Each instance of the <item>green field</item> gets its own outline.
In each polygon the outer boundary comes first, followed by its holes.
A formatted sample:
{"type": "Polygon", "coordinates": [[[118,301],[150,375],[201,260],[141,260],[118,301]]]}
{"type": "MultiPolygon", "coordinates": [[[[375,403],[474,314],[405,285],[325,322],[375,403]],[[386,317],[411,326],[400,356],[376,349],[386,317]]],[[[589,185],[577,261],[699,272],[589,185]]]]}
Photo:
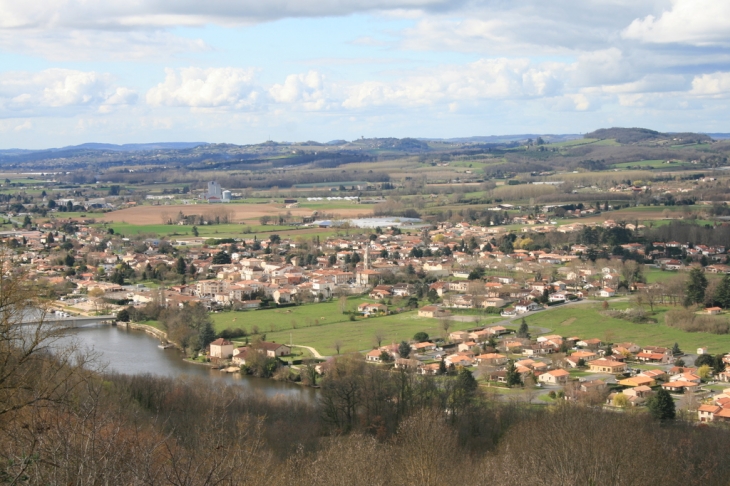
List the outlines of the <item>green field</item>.
{"type": "MultiPolygon", "coordinates": [[[[220,225],[203,225],[197,226],[199,237],[218,238],[236,237],[243,238],[253,238],[254,234],[267,234],[296,229],[302,227],[271,225],[218,224],[220,225]]],[[[192,229],[192,225],[167,225],[163,224],[147,225],[137,225],[125,223],[107,223],[104,227],[114,229],[115,234],[122,234],[126,236],[132,236],[138,234],[154,234],[160,236],[178,236],[188,238],[193,238],[192,229]]]]}
{"type": "MultiPolygon", "coordinates": [[[[439,336],[442,332],[438,319],[419,318],[416,311],[381,317],[361,318],[354,322],[349,320],[349,314],[340,313],[338,301],[269,310],[218,313],[212,315],[216,330],[220,331],[226,328],[244,327],[248,332],[252,332],[253,326],[258,326],[260,333],[266,333],[266,341],[289,342],[291,338],[293,344],[312,346],[323,355],[335,354],[334,343],[339,340],[342,344],[341,352],[361,351],[373,348],[375,334],[381,330],[384,336],[383,344],[411,339],[416,332],[423,331],[433,336],[439,336]]],[[[348,299],[347,310],[354,310],[360,303],[372,301],[365,299],[353,297],[348,299]]],[[[451,330],[467,329],[474,326],[473,322],[452,322],[451,330]]],[[[481,323],[502,319],[498,317],[484,319],[481,323]]]]}
{"type": "Polygon", "coordinates": [[[644,160],[640,161],[623,163],[617,164],[611,167],[618,168],[649,168],[647,167],[656,168],[665,168],[680,167],[688,165],[686,162],[674,161],[670,163],[666,163],[667,161],[663,159],[659,160],[644,160]]]}
{"type": "MultiPolygon", "coordinates": [[[[664,325],[664,315],[669,308],[660,308],[653,317],[657,319],[658,324],[635,324],[625,320],[608,317],[601,314],[601,305],[579,304],[538,313],[526,318],[528,325],[549,328],[548,334],[558,334],[566,337],[575,336],[582,338],[596,338],[613,342],[634,342],[640,345],[672,346],[675,342],[679,343],[681,349],[692,354],[697,348],[707,346],[712,353],[725,353],[730,351],[730,335],[720,335],[705,333],[690,333],[664,325]]],[[[619,304],[612,304],[611,308],[617,308],[619,304]]]]}
{"type": "Polygon", "coordinates": [[[664,282],[673,278],[679,275],[683,275],[683,273],[676,271],[663,270],[649,267],[645,267],[644,271],[644,275],[648,284],[659,282],[664,282]]]}

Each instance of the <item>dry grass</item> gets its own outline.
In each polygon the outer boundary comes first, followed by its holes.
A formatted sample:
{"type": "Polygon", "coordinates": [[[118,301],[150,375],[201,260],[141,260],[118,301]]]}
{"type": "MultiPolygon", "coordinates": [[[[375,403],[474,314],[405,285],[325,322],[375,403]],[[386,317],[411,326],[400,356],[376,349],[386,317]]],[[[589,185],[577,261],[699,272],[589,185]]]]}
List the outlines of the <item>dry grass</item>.
{"type": "MultiPolygon", "coordinates": [[[[314,210],[305,208],[298,208],[286,209],[283,205],[269,204],[236,204],[216,205],[200,204],[194,205],[141,206],[108,213],[98,220],[108,222],[123,222],[138,225],[160,224],[166,215],[173,216],[181,212],[187,215],[194,214],[212,217],[226,213],[231,222],[242,222],[253,223],[263,216],[275,216],[289,212],[295,216],[312,216],[314,210]]],[[[372,208],[365,206],[357,206],[352,208],[327,210],[323,208],[321,211],[341,217],[355,217],[361,215],[372,215],[372,208]]]]}

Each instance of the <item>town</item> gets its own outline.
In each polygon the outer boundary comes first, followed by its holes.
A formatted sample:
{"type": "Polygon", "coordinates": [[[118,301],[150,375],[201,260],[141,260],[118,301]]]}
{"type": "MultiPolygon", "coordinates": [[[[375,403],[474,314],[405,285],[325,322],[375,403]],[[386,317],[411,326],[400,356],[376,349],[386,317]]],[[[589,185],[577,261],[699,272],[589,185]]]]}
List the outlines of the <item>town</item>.
{"type": "MultiPolygon", "coordinates": [[[[730,419],[729,363],[730,260],[724,244],[727,226],[717,226],[698,239],[679,241],[669,238],[687,235],[692,222],[673,221],[657,228],[654,221],[627,222],[619,208],[607,202],[588,206],[494,204],[465,220],[454,214],[447,221],[384,217],[320,220],[317,211],[295,223],[285,217],[297,229],[234,237],[199,236],[217,225],[233,223],[231,214],[194,204],[174,218],[165,216],[168,227],[192,229],[180,236],[150,237],[120,234],[113,223],[95,220],[94,213],[66,218],[68,211],[101,211],[104,216],[116,214],[105,198],[52,198],[44,191],[41,205],[45,218],[15,203],[6,216],[13,227],[0,233],[8,254],[6,270],[22,270],[28,278],[43,284],[53,312],[60,316],[114,315],[119,323],[148,331],[168,345],[181,349],[188,360],[206,363],[226,371],[315,385],[341,357],[354,353],[369,365],[427,375],[455,375],[466,369],[484,389],[499,397],[543,404],[567,400],[618,409],[646,405],[659,389],[671,394],[679,409],[692,412],[702,422],[730,419]],[[641,330],[658,324],[673,331],[660,339],[641,330]]],[[[200,197],[206,202],[232,202],[231,193],[212,181],[200,197]]],[[[298,200],[291,197],[270,200],[279,215],[300,207],[298,200]]],[[[112,198],[120,211],[130,207],[129,198],[112,198]]],[[[262,230],[276,217],[261,217],[262,230]]],[[[617,191],[637,188],[616,186],[617,191]]],[[[172,212],[161,205],[164,216],[172,212]]]]}

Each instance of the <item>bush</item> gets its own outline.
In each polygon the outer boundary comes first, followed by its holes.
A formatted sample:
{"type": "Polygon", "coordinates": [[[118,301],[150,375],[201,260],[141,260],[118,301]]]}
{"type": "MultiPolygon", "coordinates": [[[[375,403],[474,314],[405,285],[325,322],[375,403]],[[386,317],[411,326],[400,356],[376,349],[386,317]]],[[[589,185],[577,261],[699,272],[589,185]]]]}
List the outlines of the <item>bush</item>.
{"type": "Polygon", "coordinates": [[[231,339],[235,338],[244,337],[248,334],[245,329],[241,328],[236,328],[234,329],[228,328],[218,333],[217,337],[225,339],[231,339]]]}

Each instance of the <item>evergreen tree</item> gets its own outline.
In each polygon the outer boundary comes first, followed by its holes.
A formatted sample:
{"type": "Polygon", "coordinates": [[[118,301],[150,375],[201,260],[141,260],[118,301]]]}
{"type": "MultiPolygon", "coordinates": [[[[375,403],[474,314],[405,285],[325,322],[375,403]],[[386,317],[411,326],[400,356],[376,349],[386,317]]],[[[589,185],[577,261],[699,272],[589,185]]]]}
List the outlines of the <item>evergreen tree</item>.
{"type": "Polygon", "coordinates": [[[673,347],[672,348],[672,354],[676,356],[676,355],[680,355],[683,354],[677,342],[675,342],[673,347]]]}
{"type": "Polygon", "coordinates": [[[439,363],[439,368],[438,373],[441,375],[443,375],[447,373],[447,368],[444,360],[442,359],[439,363]]]}
{"type": "Polygon", "coordinates": [[[529,328],[524,318],[525,317],[523,317],[519,328],[517,332],[517,337],[522,338],[529,339],[530,337],[529,328]]]}
{"type": "Polygon", "coordinates": [[[210,321],[211,320],[206,320],[200,328],[199,333],[199,341],[201,349],[205,349],[211,342],[215,340],[216,336],[215,332],[210,321]]]}
{"type": "Polygon", "coordinates": [[[676,413],[674,401],[668,392],[661,387],[647,402],[647,407],[651,415],[656,419],[662,421],[666,421],[675,419],[676,413]]]}
{"type": "Polygon", "coordinates": [[[730,309],[730,274],[726,274],[722,279],[719,285],[717,286],[714,298],[720,306],[726,309],[730,309]]]}
{"type": "Polygon", "coordinates": [[[401,358],[408,358],[411,352],[411,346],[405,341],[401,341],[401,342],[398,346],[398,353],[401,358]]]}
{"type": "Polygon", "coordinates": [[[215,255],[214,256],[212,260],[213,265],[214,264],[230,264],[231,262],[231,257],[226,252],[222,251],[221,251],[215,255]]]}
{"type": "Polygon", "coordinates": [[[687,307],[694,304],[700,304],[704,302],[705,297],[705,293],[708,283],[707,279],[702,268],[694,268],[689,272],[689,277],[684,305],[687,307]]]}
{"type": "Polygon", "coordinates": [[[507,386],[510,387],[518,385],[522,385],[522,380],[520,374],[516,371],[516,366],[513,360],[510,360],[508,365],[506,369],[506,378],[507,386]]]}
{"type": "Polygon", "coordinates": [[[473,376],[471,371],[466,368],[462,368],[459,373],[457,377],[457,386],[465,395],[470,396],[474,394],[478,388],[478,384],[476,380],[473,376]]]}
{"type": "Polygon", "coordinates": [[[192,228],[192,232],[193,236],[197,237],[199,236],[199,232],[197,226],[193,226],[192,228]]]}
{"type": "Polygon", "coordinates": [[[119,268],[115,269],[111,276],[110,281],[118,285],[125,285],[124,274],[119,268]]]}
{"type": "Polygon", "coordinates": [[[176,273],[180,275],[181,275],[185,274],[186,268],[186,264],[183,258],[182,257],[178,257],[176,264],[176,273]]]}

